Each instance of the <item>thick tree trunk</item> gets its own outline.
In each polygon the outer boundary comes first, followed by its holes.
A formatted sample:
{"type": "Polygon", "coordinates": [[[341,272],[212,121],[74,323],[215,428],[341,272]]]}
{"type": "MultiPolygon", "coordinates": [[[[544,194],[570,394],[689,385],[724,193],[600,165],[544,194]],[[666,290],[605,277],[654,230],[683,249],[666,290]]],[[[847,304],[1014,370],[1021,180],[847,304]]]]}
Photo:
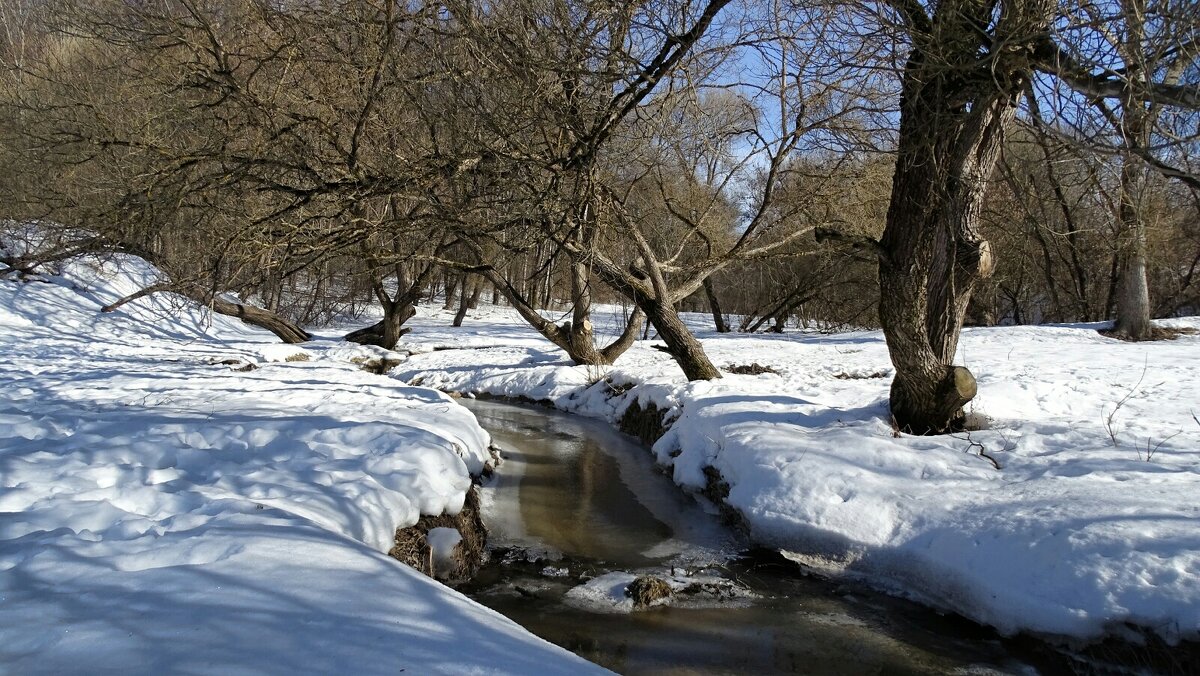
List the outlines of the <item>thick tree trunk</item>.
{"type": "Polygon", "coordinates": [[[345,335],[344,339],[350,342],[366,345],[374,345],[390,349],[394,349],[400,338],[411,332],[411,328],[402,326],[403,320],[398,319],[401,315],[392,313],[388,315],[383,319],[370,326],[362,328],[345,335]]]}
{"type": "Polygon", "coordinates": [[[666,342],[666,348],[680,367],[689,381],[720,379],[721,373],[708,358],[701,344],[686,326],[671,303],[643,297],[639,303],[661,338],[666,342]]]}
{"type": "MultiPolygon", "coordinates": [[[[1124,157],[1120,178],[1120,201],[1117,214],[1120,228],[1118,254],[1120,265],[1115,306],[1116,316],[1112,334],[1126,340],[1149,340],[1153,338],[1153,328],[1150,316],[1151,307],[1147,279],[1147,234],[1142,202],[1146,179],[1146,169],[1142,162],[1130,153],[1124,157]]],[[[1152,126],[1150,116],[1144,105],[1138,102],[1126,101],[1121,124],[1124,137],[1142,147],[1148,147],[1151,141],[1149,131],[1152,126]]],[[[1140,51],[1141,45],[1134,47],[1140,51]]]]}
{"type": "Polygon", "coordinates": [[[382,277],[376,277],[371,284],[372,290],[383,311],[384,316],[380,321],[370,326],[352,332],[344,336],[345,340],[361,344],[375,345],[390,350],[395,348],[401,338],[412,330],[402,325],[417,314],[416,307],[424,292],[424,288],[433,273],[433,265],[427,265],[412,276],[408,265],[401,263],[395,265],[394,273],[397,280],[397,289],[395,298],[389,296],[382,277]]]}
{"type": "Polygon", "coordinates": [[[146,290],[139,291],[104,308],[101,311],[111,311],[129,301],[157,291],[168,290],[178,293],[201,305],[209,307],[215,313],[239,318],[247,324],[270,331],[285,343],[293,344],[310,341],[312,336],[294,323],[272,312],[256,307],[228,301],[219,297],[214,297],[199,287],[192,286],[156,285],[146,290]]]}
{"type": "Polygon", "coordinates": [[[973,0],[948,0],[938,4],[929,25],[916,27],[902,86],[899,150],[885,232],[881,240],[880,285],[880,318],[896,373],[890,395],[891,412],[897,429],[915,434],[940,433],[960,428],[964,419],[963,406],[976,395],[975,379],[967,369],[952,365],[971,292],[977,280],[990,274],[992,265],[989,245],[979,236],[978,227],[987,182],[997,160],[1005,127],[1015,116],[1017,98],[1031,71],[1026,57],[1006,40],[1030,40],[1046,22],[1048,4],[1035,2],[1006,6],[992,37],[978,30],[988,22],[989,4],[973,0]],[[984,60],[978,56],[998,43],[1007,50],[984,60]]]}
{"type": "Polygon", "coordinates": [[[463,281],[460,284],[460,297],[458,309],[452,323],[452,327],[461,327],[464,320],[469,309],[477,306],[479,296],[482,284],[473,278],[464,277],[463,281]]]}
{"type": "Polygon", "coordinates": [[[448,272],[445,277],[445,301],[443,305],[443,310],[451,310],[455,305],[455,296],[461,284],[465,283],[465,275],[459,274],[452,275],[448,272]]]}
{"type": "Polygon", "coordinates": [[[310,341],[312,336],[292,322],[269,311],[251,306],[231,302],[218,298],[214,298],[208,303],[215,313],[237,317],[246,323],[269,331],[286,343],[298,343],[310,341]]]}
{"type": "Polygon", "coordinates": [[[1112,335],[1127,340],[1141,341],[1153,339],[1153,328],[1150,315],[1150,302],[1147,277],[1146,238],[1145,223],[1140,212],[1140,187],[1144,177],[1142,169],[1135,165],[1136,160],[1127,157],[1121,173],[1121,199],[1118,211],[1121,230],[1118,259],[1120,264],[1117,286],[1115,309],[1116,316],[1112,335]]]}
{"type": "Polygon", "coordinates": [[[644,339],[648,334],[648,326],[653,325],[659,337],[667,343],[666,351],[672,355],[689,381],[720,379],[721,373],[708,358],[699,342],[682,321],[674,305],[675,301],[697,291],[702,284],[703,279],[696,279],[690,285],[676,289],[674,297],[661,270],[649,256],[629,267],[620,267],[604,256],[594,255],[591,262],[598,277],[610,286],[630,299],[646,316],[649,321],[644,339]]]}

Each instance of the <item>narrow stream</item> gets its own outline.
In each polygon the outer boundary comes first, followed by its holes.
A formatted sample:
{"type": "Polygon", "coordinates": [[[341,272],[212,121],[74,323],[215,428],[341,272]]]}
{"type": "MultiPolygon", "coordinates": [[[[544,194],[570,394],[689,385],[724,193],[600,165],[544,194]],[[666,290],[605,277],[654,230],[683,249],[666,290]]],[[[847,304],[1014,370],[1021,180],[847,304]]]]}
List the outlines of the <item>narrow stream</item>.
{"type": "Polygon", "coordinates": [[[483,494],[484,518],[491,531],[492,560],[463,591],[544,638],[615,671],[627,674],[803,673],[808,674],[1030,674],[1048,670],[1041,655],[960,618],[942,616],[913,603],[803,575],[793,564],[769,554],[747,554],[748,543],[715,514],[655,470],[649,453],[606,424],[538,408],[483,401],[464,401],[492,436],[506,460],[483,494]],[[679,590],[667,604],[635,609],[622,592],[634,576],[645,573],[666,579],[679,590]]]}

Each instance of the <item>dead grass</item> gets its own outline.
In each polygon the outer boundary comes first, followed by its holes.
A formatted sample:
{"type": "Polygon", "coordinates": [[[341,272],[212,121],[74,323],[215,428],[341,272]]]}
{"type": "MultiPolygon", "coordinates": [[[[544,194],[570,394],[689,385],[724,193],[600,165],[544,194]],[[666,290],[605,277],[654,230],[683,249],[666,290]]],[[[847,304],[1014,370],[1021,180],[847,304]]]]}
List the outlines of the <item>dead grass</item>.
{"type": "Polygon", "coordinates": [[[867,373],[858,372],[854,373],[848,372],[840,372],[833,375],[834,378],[842,380],[877,379],[885,378],[889,375],[889,371],[880,370],[867,373]]]}
{"type": "Polygon", "coordinates": [[[667,427],[664,422],[667,411],[659,409],[651,402],[644,409],[638,401],[634,401],[626,410],[619,421],[618,426],[622,432],[638,437],[644,444],[651,445],[665,434],[667,427]]]}
{"type": "Polygon", "coordinates": [[[426,540],[426,534],[435,527],[457,528],[463,539],[455,549],[456,566],[445,581],[453,583],[466,581],[471,578],[483,562],[486,547],[487,531],[480,514],[477,488],[473,485],[468,492],[462,510],[456,515],[422,516],[416,524],[410,527],[397,529],[393,547],[387,554],[426,574],[431,576],[431,549],[426,540]]]}
{"type": "Polygon", "coordinates": [[[721,368],[730,374],[744,375],[779,374],[779,371],[770,366],[764,366],[756,362],[746,365],[729,365],[721,368]]]}
{"type": "Polygon", "coordinates": [[[1190,335],[1196,335],[1200,332],[1196,329],[1188,327],[1160,327],[1156,326],[1152,328],[1150,337],[1144,341],[1139,341],[1122,334],[1118,333],[1111,329],[1104,329],[1097,331],[1103,336],[1127,342],[1145,342],[1169,340],[1175,340],[1181,336],[1190,335]]]}
{"type": "Polygon", "coordinates": [[[670,585],[660,578],[646,575],[637,578],[626,588],[626,594],[633,599],[635,607],[646,607],[662,599],[669,598],[673,593],[670,585]]]}

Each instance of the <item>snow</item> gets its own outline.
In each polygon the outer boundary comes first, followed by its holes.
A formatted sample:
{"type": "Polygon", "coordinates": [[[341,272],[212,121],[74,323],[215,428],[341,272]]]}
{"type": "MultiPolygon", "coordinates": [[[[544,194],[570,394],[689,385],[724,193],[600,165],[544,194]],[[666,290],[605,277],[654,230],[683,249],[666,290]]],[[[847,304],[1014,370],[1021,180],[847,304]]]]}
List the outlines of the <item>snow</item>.
{"type": "MultiPolygon", "coordinates": [[[[454,329],[447,313],[423,308],[396,352],[340,342],[333,331],[303,346],[280,345],[270,335],[161,293],[103,315],[98,308],[155,280],[156,271],[134,258],[104,260],[75,259],[37,281],[0,280],[0,596],[0,670],[21,673],[148,671],[250,674],[352,670],[366,673],[585,673],[594,667],[386,556],[396,527],[461,507],[472,474],[484,470],[489,439],[468,411],[435,389],[546,400],[567,411],[615,422],[634,401],[667,410],[672,429],[652,447],[653,457],[687,490],[705,488],[707,467],[716,468],[755,538],[828,575],[856,578],[999,628],[1089,638],[1137,624],[1171,640],[1200,637],[1200,335],[1138,345],[1103,338],[1092,325],[968,329],[957,357],[979,378],[980,392],[970,411],[987,429],[942,437],[896,435],[886,419],[891,365],[879,332],[716,335],[702,316],[688,316],[718,367],[758,362],[777,371],[688,384],[668,356],[641,340],[612,367],[577,367],[504,308],[483,307],[454,329]],[[384,358],[401,363],[384,378],[360,371],[353,362],[384,358]]],[[[617,579],[598,579],[575,593],[581,601],[621,610],[617,579]]],[[[599,330],[614,334],[619,307],[595,317],[599,330]]],[[[1196,330],[1200,318],[1163,323],[1196,330]]]]}
{"type": "MultiPolygon", "coordinates": [[[[682,487],[698,491],[706,486],[705,466],[717,469],[730,488],[727,502],[744,516],[755,538],[826,574],[862,579],[884,590],[957,612],[1007,633],[1029,631],[1085,638],[1120,632],[1125,622],[1155,631],[1169,641],[1200,637],[1200,420],[1200,335],[1153,343],[1125,343],[1100,336],[1095,325],[983,328],[965,330],[957,359],[977,375],[980,392],[969,413],[987,424],[984,430],[939,437],[896,435],[888,422],[887,399],[892,370],[881,333],[867,331],[827,335],[805,332],[777,335],[714,334],[703,316],[688,316],[718,367],[759,362],[778,374],[727,375],[719,381],[687,383],[669,357],[641,340],[612,367],[577,367],[505,309],[484,306],[454,330],[445,313],[422,310],[404,347],[414,353],[390,376],[446,390],[545,400],[562,409],[615,422],[633,401],[669,410],[670,431],[653,446],[654,457],[682,487]]],[[[1162,325],[1198,329],[1200,317],[1162,321],[1162,325]]],[[[601,315],[596,323],[614,332],[614,321],[601,315]]]]}
{"type": "Polygon", "coordinates": [[[634,611],[634,601],[626,592],[628,586],[638,577],[630,572],[614,571],[599,576],[569,590],[565,596],[565,602],[597,613],[628,613],[634,611]]]}
{"type": "Polygon", "coordinates": [[[456,546],[463,540],[462,535],[456,528],[438,527],[429,530],[426,535],[426,541],[431,550],[432,562],[435,570],[452,570],[455,565],[454,555],[456,546]]]}
{"type": "Polygon", "coordinates": [[[117,257],[107,260],[77,259],[37,281],[0,280],[0,494],[0,672],[23,673],[398,673],[585,673],[602,670],[533,636],[510,621],[386,556],[397,527],[414,524],[421,514],[458,513],[472,478],[489,460],[487,433],[447,395],[362,372],[350,360],[378,358],[383,351],[330,341],[280,346],[272,336],[168,294],[153,295],[103,315],[99,308],[154,281],[157,272],[136,258],[117,257]]]}

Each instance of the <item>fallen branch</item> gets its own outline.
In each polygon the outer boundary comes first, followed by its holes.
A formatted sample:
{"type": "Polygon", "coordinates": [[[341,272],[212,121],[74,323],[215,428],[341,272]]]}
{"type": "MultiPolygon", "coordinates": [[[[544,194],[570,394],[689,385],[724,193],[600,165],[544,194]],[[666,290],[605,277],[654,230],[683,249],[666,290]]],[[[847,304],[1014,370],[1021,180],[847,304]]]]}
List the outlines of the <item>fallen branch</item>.
{"type": "Polygon", "coordinates": [[[116,301],[101,308],[101,313],[107,313],[112,312],[124,305],[135,300],[151,295],[155,293],[170,290],[170,284],[166,283],[158,283],[142,289],[134,293],[121,298],[116,301]]]}

